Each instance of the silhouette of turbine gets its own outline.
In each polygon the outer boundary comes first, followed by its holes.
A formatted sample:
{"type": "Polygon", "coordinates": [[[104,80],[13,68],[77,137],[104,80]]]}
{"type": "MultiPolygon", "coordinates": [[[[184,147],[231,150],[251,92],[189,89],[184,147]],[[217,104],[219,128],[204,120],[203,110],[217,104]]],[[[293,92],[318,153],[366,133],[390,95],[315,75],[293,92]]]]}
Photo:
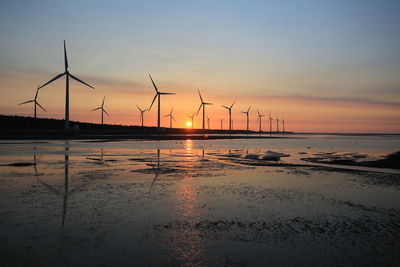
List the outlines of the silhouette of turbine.
{"type": "Polygon", "coordinates": [[[102,113],[106,113],[110,118],[110,116],[103,107],[104,107],[105,96],[104,95],[103,100],[101,106],[97,108],[91,110],[91,111],[100,110],[101,110],[101,123],[103,126],[103,116],[104,114],[102,113]]]}
{"type": "Polygon", "coordinates": [[[34,99],[23,102],[18,104],[19,105],[21,105],[33,102],[34,104],[34,118],[37,118],[37,106],[39,106],[43,111],[47,112],[38,102],[37,100],[39,88],[39,85],[36,91],[34,99]]]}
{"type": "Polygon", "coordinates": [[[143,110],[138,106],[136,105],[140,112],[140,116],[141,124],[142,128],[144,125],[144,112],[148,110],[149,109],[145,109],[143,110]]]}
{"type": "Polygon", "coordinates": [[[46,83],[39,87],[39,89],[43,87],[60,78],[65,75],[66,77],[66,90],[65,111],[65,130],[69,130],[69,79],[70,77],[75,80],[93,89],[94,89],[94,87],[81,80],[75,76],[68,72],[68,62],[66,48],[65,39],[64,41],[64,57],[65,69],[64,73],[59,74],[52,79],[46,83]]]}
{"type": "Polygon", "coordinates": [[[194,128],[194,124],[193,119],[196,114],[196,113],[197,112],[193,113],[194,114],[190,116],[189,114],[188,116],[191,120],[191,128],[193,129],[194,128]]]}
{"type": "Polygon", "coordinates": [[[231,112],[232,108],[234,105],[236,101],[234,101],[230,107],[229,107],[222,105],[221,106],[227,109],[229,113],[229,130],[232,130],[232,125],[231,112]]]}
{"type": "Polygon", "coordinates": [[[283,116],[282,118],[282,122],[281,120],[282,124],[282,132],[285,133],[285,121],[283,116]]]}
{"type": "Polygon", "coordinates": [[[259,132],[262,132],[262,126],[261,128],[262,121],[262,117],[266,115],[262,114],[260,114],[259,110],[257,110],[258,115],[258,119],[257,120],[259,123],[259,132]]]}
{"type": "Polygon", "coordinates": [[[277,116],[276,114],[276,123],[277,129],[277,133],[279,133],[279,121],[280,121],[277,116]]]}
{"type": "Polygon", "coordinates": [[[205,106],[208,105],[214,105],[211,103],[204,102],[204,101],[198,88],[198,92],[201,102],[201,103],[197,112],[196,115],[197,116],[201,108],[203,107],[202,116],[202,129],[205,130],[205,106]]]}
{"type": "Polygon", "coordinates": [[[273,119],[270,112],[269,113],[269,119],[270,129],[270,133],[272,133],[272,125],[273,119]]]}
{"type": "Polygon", "coordinates": [[[156,99],[157,97],[158,99],[158,114],[157,127],[159,130],[160,126],[160,95],[172,95],[176,93],[174,93],[162,92],[158,91],[158,89],[152,78],[150,74],[149,75],[149,76],[153,85],[154,89],[155,89],[156,93],[148,110],[150,111],[152,106],[156,99]]]}
{"type": "Polygon", "coordinates": [[[243,111],[240,113],[246,114],[247,122],[247,131],[249,131],[249,110],[251,109],[251,105],[250,105],[247,111],[243,111]]]}
{"type": "Polygon", "coordinates": [[[210,119],[207,115],[207,128],[209,131],[210,127],[210,119]]]}
{"type": "Polygon", "coordinates": [[[172,106],[170,113],[164,116],[165,117],[170,117],[170,128],[172,128],[172,120],[176,121],[175,120],[175,119],[172,114],[173,110],[173,108],[172,106]]]}

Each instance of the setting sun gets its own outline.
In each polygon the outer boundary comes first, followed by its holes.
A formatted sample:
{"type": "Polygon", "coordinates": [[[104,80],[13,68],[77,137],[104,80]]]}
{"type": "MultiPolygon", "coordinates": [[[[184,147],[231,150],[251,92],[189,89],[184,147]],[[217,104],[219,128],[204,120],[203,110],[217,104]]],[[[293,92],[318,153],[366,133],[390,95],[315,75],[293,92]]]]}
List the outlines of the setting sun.
{"type": "Polygon", "coordinates": [[[192,125],[191,121],[187,121],[186,124],[187,127],[191,127],[192,125]]]}

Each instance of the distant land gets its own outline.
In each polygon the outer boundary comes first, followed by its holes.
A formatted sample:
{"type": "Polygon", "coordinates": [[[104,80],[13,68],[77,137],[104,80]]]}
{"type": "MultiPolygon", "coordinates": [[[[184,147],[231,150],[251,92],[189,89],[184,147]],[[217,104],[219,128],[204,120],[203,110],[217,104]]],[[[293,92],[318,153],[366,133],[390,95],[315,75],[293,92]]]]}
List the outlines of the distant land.
{"type": "Polygon", "coordinates": [[[157,127],[139,126],[131,126],[107,124],[99,124],[74,121],[70,122],[71,129],[68,131],[64,131],[64,120],[60,119],[35,118],[31,117],[17,116],[0,115],[0,139],[6,140],[27,139],[121,139],[140,139],[163,140],[205,139],[233,139],[256,138],[284,138],[287,134],[291,135],[293,132],[278,133],[272,132],[273,136],[259,135],[262,134],[269,134],[269,132],[264,132],[240,130],[206,130],[186,128],[162,128],[158,130],[157,127]]]}

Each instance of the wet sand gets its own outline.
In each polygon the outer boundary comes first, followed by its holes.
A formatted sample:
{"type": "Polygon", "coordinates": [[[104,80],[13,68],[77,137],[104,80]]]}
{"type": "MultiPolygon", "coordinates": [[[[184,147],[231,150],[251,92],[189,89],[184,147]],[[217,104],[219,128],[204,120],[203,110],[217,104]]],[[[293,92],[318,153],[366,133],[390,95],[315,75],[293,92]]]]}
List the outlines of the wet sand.
{"type": "MultiPolygon", "coordinates": [[[[23,142],[0,146],[0,252],[2,263],[7,266],[52,266],[201,265],[253,266],[268,265],[292,266],[297,265],[357,265],[394,266],[400,263],[400,173],[376,170],[343,169],[339,166],[312,166],[300,158],[320,152],[322,147],[307,149],[308,144],[294,145],[289,144],[277,152],[289,155],[277,161],[262,160],[251,155],[263,155],[281,143],[253,143],[260,140],[239,141],[187,141],[174,142],[87,142],[73,141],[23,142]]],[[[366,154],[372,155],[387,154],[387,150],[383,144],[366,154]]],[[[344,153],[339,145],[333,149],[344,153]]]]}

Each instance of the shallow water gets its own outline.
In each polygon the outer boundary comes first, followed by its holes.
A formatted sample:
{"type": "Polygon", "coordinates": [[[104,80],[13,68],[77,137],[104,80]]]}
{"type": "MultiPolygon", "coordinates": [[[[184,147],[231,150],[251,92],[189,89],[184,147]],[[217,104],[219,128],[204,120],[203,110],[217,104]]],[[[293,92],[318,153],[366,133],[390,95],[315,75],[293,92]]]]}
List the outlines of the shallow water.
{"type": "Polygon", "coordinates": [[[277,163],[305,163],[300,157],[321,152],[355,152],[378,156],[400,150],[400,139],[396,136],[298,136],[294,139],[181,141],[19,141],[1,142],[0,149],[0,253],[4,265],[83,265],[87,266],[140,264],[145,265],[308,265],[312,264],[325,265],[394,265],[400,261],[400,175],[395,172],[345,170],[306,166],[265,166],[259,160],[243,159],[250,153],[261,154],[268,150],[291,154],[277,163]],[[35,164],[22,167],[6,166],[18,162],[35,164]]]}

